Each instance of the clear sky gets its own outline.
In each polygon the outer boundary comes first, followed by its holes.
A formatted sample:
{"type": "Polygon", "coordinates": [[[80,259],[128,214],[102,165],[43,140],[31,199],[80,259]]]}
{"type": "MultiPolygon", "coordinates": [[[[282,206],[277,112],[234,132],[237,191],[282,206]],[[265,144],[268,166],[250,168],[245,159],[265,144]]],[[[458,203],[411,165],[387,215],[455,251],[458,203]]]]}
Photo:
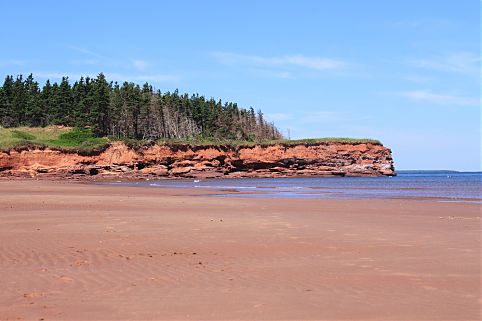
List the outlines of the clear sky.
{"type": "Polygon", "coordinates": [[[440,169],[481,170],[480,108],[480,2],[476,0],[387,0],[240,1],[43,1],[2,1],[0,5],[0,76],[33,73],[38,81],[57,80],[64,74],[74,80],[83,75],[93,76],[103,71],[110,80],[131,81],[142,84],[146,80],[162,91],[178,90],[238,102],[241,106],[258,108],[286,134],[289,128],[292,138],[337,136],[377,138],[392,149],[397,169],[440,169]]]}

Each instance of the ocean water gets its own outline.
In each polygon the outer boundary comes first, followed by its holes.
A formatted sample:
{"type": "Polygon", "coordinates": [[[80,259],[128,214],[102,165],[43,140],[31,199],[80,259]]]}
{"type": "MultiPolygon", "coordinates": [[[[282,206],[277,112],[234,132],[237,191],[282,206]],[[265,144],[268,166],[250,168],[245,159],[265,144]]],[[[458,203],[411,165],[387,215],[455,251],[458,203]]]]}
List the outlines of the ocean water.
{"type": "Polygon", "coordinates": [[[281,198],[318,198],[341,199],[369,199],[430,198],[448,202],[469,202],[482,203],[482,172],[417,171],[400,171],[396,177],[333,177],[273,178],[239,179],[181,180],[157,180],[129,182],[117,182],[111,184],[134,186],[146,186],[156,188],[195,188],[217,191],[214,195],[230,197],[258,197],[281,198]]]}

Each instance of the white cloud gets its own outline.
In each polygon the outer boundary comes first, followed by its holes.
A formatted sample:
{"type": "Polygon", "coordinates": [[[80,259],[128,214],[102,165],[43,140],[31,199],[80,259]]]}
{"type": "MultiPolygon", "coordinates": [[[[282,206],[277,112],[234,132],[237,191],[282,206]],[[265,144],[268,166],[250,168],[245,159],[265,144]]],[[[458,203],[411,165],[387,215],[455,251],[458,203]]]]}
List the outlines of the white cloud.
{"type": "Polygon", "coordinates": [[[4,60],[0,60],[0,66],[22,66],[26,65],[26,61],[17,59],[6,59],[4,60]]]}
{"type": "Polygon", "coordinates": [[[336,59],[325,58],[315,57],[308,57],[301,55],[295,55],[291,56],[285,56],[280,60],[285,63],[304,67],[319,70],[335,69],[339,69],[345,67],[346,63],[340,60],[336,59]]]}
{"type": "Polygon", "coordinates": [[[68,49],[93,57],[100,58],[104,58],[102,55],[86,48],[82,47],[69,45],[70,46],[67,46],[68,49]]]}
{"type": "Polygon", "coordinates": [[[258,77],[266,78],[290,79],[294,77],[292,72],[276,70],[267,69],[259,68],[254,68],[248,67],[250,68],[243,68],[243,70],[249,73],[258,77]]]}
{"type": "Polygon", "coordinates": [[[72,64],[79,65],[85,65],[96,66],[94,65],[109,66],[114,65],[111,61],[111,63],[104,62],[100,59],[94,58],[88,58],[86,59],[78,59],[70,61],[72,64]]]}
{"type": "Polygon", "coordinates": [[[132,75],[128,74],[110,73],[105,73],[106,77],[111,80],[126,81],[130,81],[138,83],[149,82],[172,82],[176,83],[181,81],[181,76],[176,74],[136,74],[132,75]]]}
{"type": "Polygon", "coordinates": [[[410,28],[410,29],[419,27],[422,25],[421,21],[409,20],[400,20],[398,21],[394,21],[389,24],[390,26],[394,27],[401,28],[405,29],[410,28]]]}
{"type": "Polygon", "coordinates": [[[252,55],[247,55],[225,52],[215,52],[211,54],[221,63],[228,65],[258,66],[269,67],[299,67],[308,69],[321,71],[330,70],[337,70],[345,68],[347,64],[345,61],[338,59],[322,57],[311,57],[299,54],[295,55],[287,55],[267,57],[252,55]]]}
{"type": "Polygon", "coordinates": [[[286,113],[267,113],[265,117],[271,121],[280,122],[290,121],[291,124],[296,123],[301,124],[305,124],[327,122],[332,122],[341,120],[345,120],[351,117],[342,112],[326,111],[316,111],[314,112],[301,112],[296,114],[286,113]]]}
{"type": "Polygon", "coordinates": [[[316,112],[306,112],[301,114],[300,121],[303,123],[317,123],[329,121],[333,121],[341,119],[342,113],[338,112],[328,111],[320,111],[316,112]]]}
{"type": "Polygon", "coordinates": [[[453,21],[445,19],[435,18],[431,18],[427,19],[407,19],[395,21],[390,21],[387,26],[393,27],[404,30],[408,29],[417,30],[437,30],[451,28],[453,27],[453,21]]]}
{"type": "Polygon", "coordinates": [[[402,78],[408,81],[421,84],[425,84],[430,83],[434,81],[434,78],[422,75],[406,75],[408,76],[403,76],[402,78]]]}
{"type": "Polygon", "coordinates": [[[145,71],[149,66],[149,65],[146,61],[138,59],[134,60],[133,59],[132,63],[135,69],[139,70],[140,71],[145,71]]]}
{"type": "Polygon", "coordinates": [[[453,95],[441,94],[433,93],[427,90],[418,90],[414,91],[409,91],[401,93],[401,95],[410,99],[414,101],[421,102],[431,103],[443,105],[471,106],[480,106],[480,99],[476,98],[457,96],[453,95]]]}
{"type": "Polygon", "coordinates": [[[433,70],[447,72],[452,72],[470,74],[480,74],[480,62],[481,60],[480,55],[475,54],[471,52],[455,52],[442,57],[436,57],[419,59],[415,59],[409,60],[409,64],[416,67],[420,68],[433,70]]]}
{"type": "Polygon", "coordinates": [[[271,121],[282,121],[289,120],[293,118],[293,115],[288,113],[267,113],[265,117],[271,121]]]}
{"type": "MultiPolygon", "coordinates": [[[[174,74],[133,74],[113,73],[105,72],[104,75],[108,81],[112,81],[125,82],[123,81],[133,82],[141,84],[145,82],[165,82],[176,83],[181,81],[181,76],[174,74]]],[[[80,79],[80,77],[85,77],[96,78],[98,74],[96,73],[80,73],[58,72],[33,72],[33,76],[36,78],[58,80],[65,76],[68,76],[70,80],[74,81],[80,79]]]]}
{"type": "Polygon", "coordinates": [[[32,72],[34,78],[49,79],[55,80],[60,79],[63,77],[68,76],[70,80],[76,80],[83,76],[87,76],[88,75],[83,75],[79,73],[70,73],[50,72],[45,72],[42,71],[38,72],[32,72]]]}
{"type": "MultiPolygon", "coordinates": [[[[115,73],[105,72],[104,75],[108,81],[115,81],[122,82],[126,81],[141,84],[147,82],[161,83],[159,82],[167,83],[176,83],[181,81],[181,76],[176,74],[137,74],[115,73]]],[[[94,75],[95,78],[98,75],[94,75]]]]}

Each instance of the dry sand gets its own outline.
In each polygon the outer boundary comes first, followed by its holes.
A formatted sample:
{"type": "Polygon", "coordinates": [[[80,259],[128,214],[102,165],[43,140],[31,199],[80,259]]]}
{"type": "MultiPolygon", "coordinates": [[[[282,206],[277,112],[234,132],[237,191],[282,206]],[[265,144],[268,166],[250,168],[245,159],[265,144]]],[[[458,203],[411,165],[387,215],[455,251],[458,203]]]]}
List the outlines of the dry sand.
{"type": "Polygon", "coordinates": [[[233,198],[206,196],[200,190],[101,186],[63,182],[0,181],[0,320],[191,320],[210,319],[239,320],[479,320],[481,303],[480,248],[480,205],[476,204],[412,200],[296,200],[233,198]]]}

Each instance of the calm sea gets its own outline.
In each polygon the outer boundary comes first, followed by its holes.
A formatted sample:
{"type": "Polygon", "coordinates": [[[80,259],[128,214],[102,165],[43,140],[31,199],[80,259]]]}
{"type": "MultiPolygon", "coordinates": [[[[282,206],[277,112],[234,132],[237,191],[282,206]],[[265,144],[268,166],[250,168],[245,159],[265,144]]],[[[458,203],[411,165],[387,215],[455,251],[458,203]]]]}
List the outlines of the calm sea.
{"type": "Polygon", "coordinates": [[[117,182],[112,184],[135,186],[149,186],[155,188],[190,188],[209,189],[219,191],[216,195],[220,195],[228,197],[259,197],[282,198],[313,198],[358,199],[409,198],[434,198],[444,201],[482,202],[482,172],[402,171],[395,177],[348,177],[296,178],[268,178],[246,179],[223,179],[197,180],[157,180],[130,182],[117,182]]]}

